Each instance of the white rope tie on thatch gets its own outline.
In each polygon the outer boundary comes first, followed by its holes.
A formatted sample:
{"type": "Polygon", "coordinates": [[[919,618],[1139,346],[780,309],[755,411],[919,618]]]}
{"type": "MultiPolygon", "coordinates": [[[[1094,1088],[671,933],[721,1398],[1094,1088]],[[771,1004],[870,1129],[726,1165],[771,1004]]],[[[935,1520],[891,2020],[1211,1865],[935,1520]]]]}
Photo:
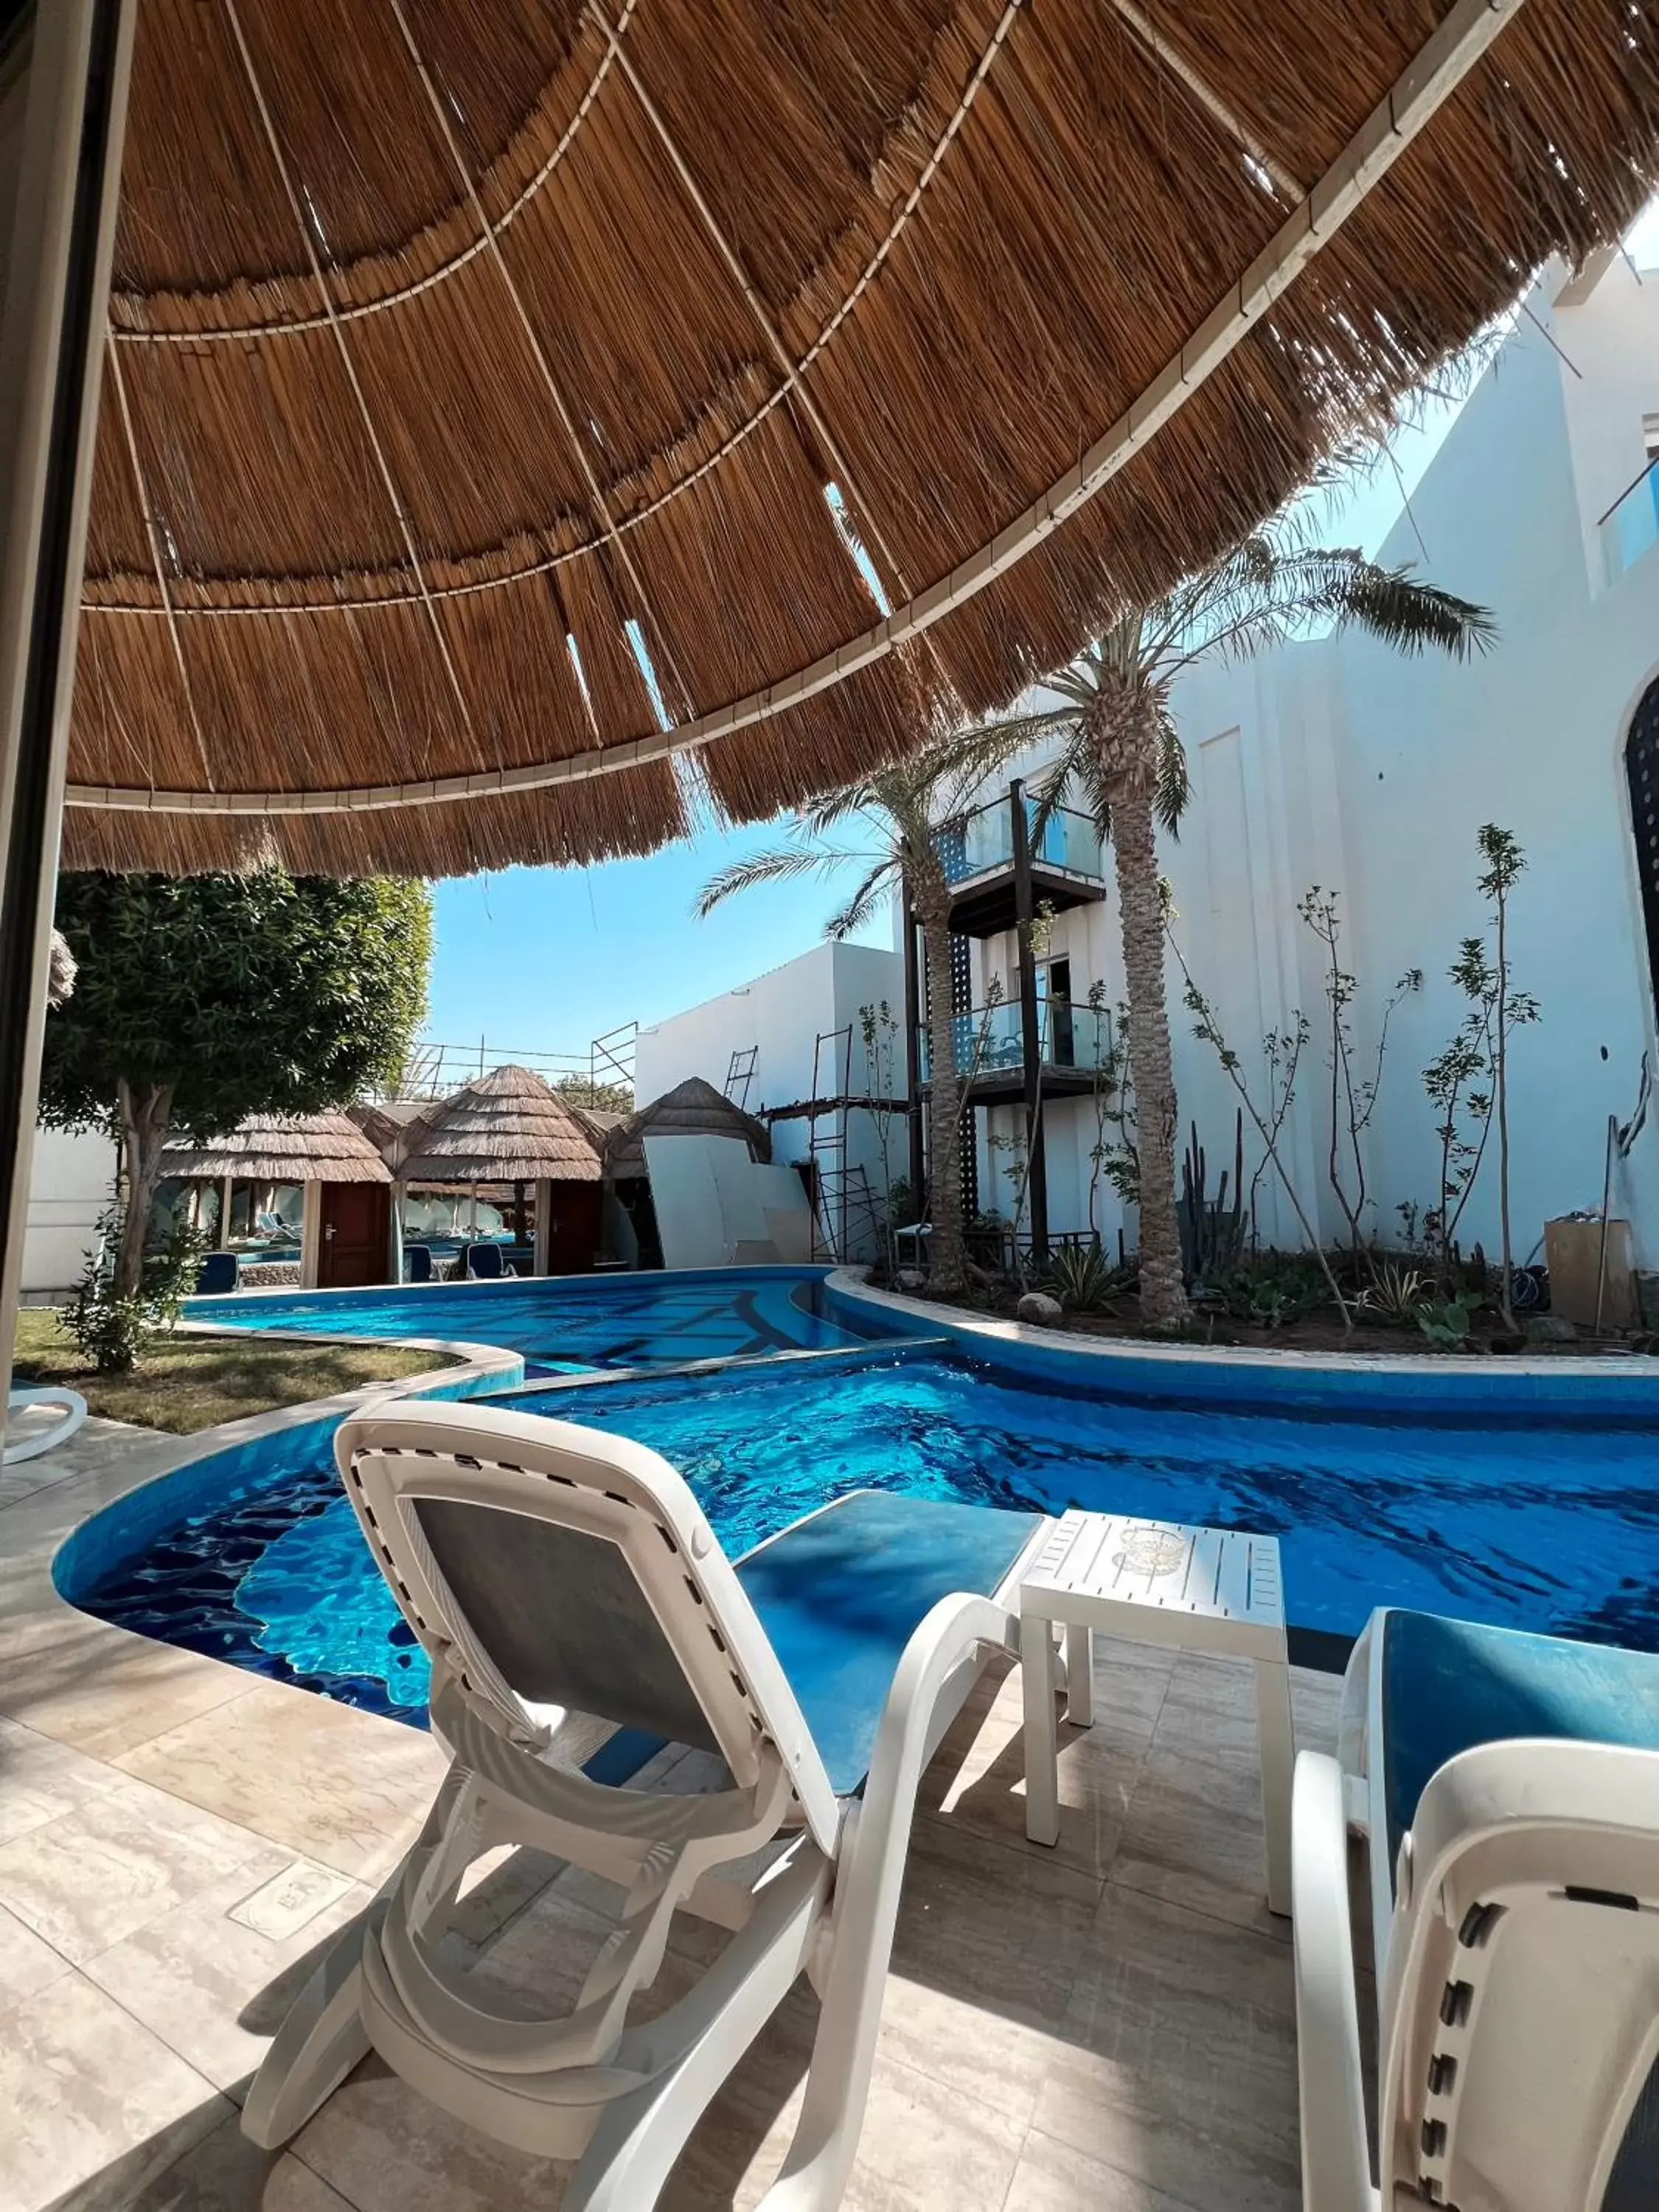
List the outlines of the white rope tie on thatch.
{"type": "MultiPolygon", "coordinates": [[[[1023,6],[1023,0],[1009,0],[918,178],[852,288],[836,307],[799,361],[792,361],[767,322],[767,329],[786,373],[784,379],[704,459],[644,504],[614,521],[601,537],[586,538],[554,553],[501,570],[489,577],[428,587],[434,599],[464,598],[553,572],[581,558],[611,537],[619,539],[678,501],[720,465],[792,395],[800,390],[801,380],[836,333],[892,252],[968,116],[1023,6]]],[[[243,605],[191,603],[189,612],[207,617],[264,617],[295,610],[291,602],[277,605],[267,600],[243,605]]],[[[331,609],[350,605],[380,607],[419,604],[417,592],[390,592],[350,601],[332,594],[316,604],[331,609]]],[[[322,326],[325,318],[310,320],[204,332],[210,337],[228,335],[276,335],[322,326]]],[[[122,601],[100,596],[89,602],[105,612],[152,616],[158,611],[147,603],[122,601]]],[[[190,334],[122,331],[118,336],[132,342],[180,340],[190,334]]],[[[615,29],[606,32],[616,53],[637,0],[629,0],[615,29]]],[[[879,546],[902,588],[908,590],[901,565],[884,542],[879,546]]],[[[766,315],[739,267],[733,270],[759,315],[766,315]]],[[[442,270],[392,298],[410,296],[443,277],[442,270]]],[[[488,241],[482,237],[453,268],[482,251],[488,241]]],[[[725,243],[699,201],[717,246],[725,243]]],[[[836,459],[843,481],[849,470],[843,456],[836,459]]],[[[589,8],[596,24],[605,25],[602,11],[589,8]]],[[[804,391],[803,402],[817,412],[804,391]]],[[[857,501],[867,518],[867,501],[857,501]]],[[[599,88],[596,78],[589,99],[599,88]]]]}
{"type": "Polygon", "coordinates": [[[113,346],[106,351],[130,465],[150,550],[155,573],[191,728],[209,791],[214,784],[210,759],[194,695],[168,581],[161,524],[150,500],[137,441],[124,375],[113,346]]]}
{"type": "Polygon", "coordinates": [[[705,744],[799,704],[884,658],[987,588],[1098,493],[1206,382],[1352,214],[1525,4],[1525,0],[1459,0],[1339,155],[1242,276],[1127,410],[1063,477],[968,559],[878,623],[791,676],[667,732],[544,763],[416,783],[307,793],[161,793],[77,785],[66,794],[68,804],[116,811],[252,814],[356,811],[448,802],[586,781],[705,744]]]}
{"type": "Polygon", "coordinates": [[[242,27],[236,0],[223,0],[226,13],[270,150],[300,234],[312,274],[370,447],[404,544],[406,558],[466,732],[474,737],[473,721],[437,611],[427,586],[407,508],[401,496],[372,416],[350,348],[338,317],[331,288],[293,178],[242,27]]]}
{"type": "Polygon", "coordinates": [[[1118,14],[1159,61],[1179,78],[1210,115],[1229,135],[1273,185],[1278,196],[1289,205],[1297,205],[1307,197],[1304,187],[1251,134],[1240,118],[1201,75],[1130,0],[1111,0],[1118,14]]]}
{"type": "MultiPolygon", "coordinates": [[[[455,137],[449,117],[413,35],[400,0],[391,0],[392,12],[434,117],[459,180],[469,201],[541,378],[550,395],[588,490],[602,533],[600,541],[614,544],[632,586],[641,613],[649,620],[684,700],[692,696],[677,668],[662,629],[652,611],[642,578],[617,527],[597,473],[501,249],[499,239],[455,137]]],[[[620,55],[620,33],[605,26],[614,52],[620,55]]]]}
{"type": "MultiPolygon", "coordinates": [[[[419,278],[364,301],[335,305],[334,312],[272,321],[245,321],[177,330],[112,325],[110,335],[118,343],[134,345],[198,345],[302,334],[328,327],[332,320],[349,322],[372,316],[417,297],[455,275],[485,249],[488,240],[480,235],[419,278]]],[[[615,30],[608,33],[605,49],[570,120],[542,163],[517,192],[497,220],[497,229],[507,228],[544,188],[569,150],[599,95],[639,1],[625,0],[615,30]]],[[[110,311],[143,314],[150,310],[150,295],[112,291],[110,311]]]]}

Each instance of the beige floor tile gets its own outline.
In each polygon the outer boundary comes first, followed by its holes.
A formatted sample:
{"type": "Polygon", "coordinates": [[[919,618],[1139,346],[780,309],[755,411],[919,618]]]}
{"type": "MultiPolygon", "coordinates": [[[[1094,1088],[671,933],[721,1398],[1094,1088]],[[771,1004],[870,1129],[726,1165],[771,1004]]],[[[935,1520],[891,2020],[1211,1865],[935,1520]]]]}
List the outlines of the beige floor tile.
{"type": "Polygon", "coordinates": [[[120,1784],[125,1778],[121,1771],[15,1723],[0,1717],[0,1844],[61,1817],[88,1800],[120,1784]]]}
{"type": "MultiPolygon", "coordinates": [[[[1033,2130],[1027,2136],[1003,2212],[1193,2212],[1191,2209],[1137,2176],[1107,2166],[1074,2148],[1033,2130]]],[[[1219,2197],[1202,2212],[1231,2212],[1231,2203],[1219,2197]]]]}
{"type": "MultiPolygon", "coordinates": [[[[1094,1726],[1084,1730],[1060,1722],[1058,1773],[1061,1834],[1053,1853],[1061,1862],[1091,1876],[1103,1877],[1118,1850],[1124,1816],[1153,1731],[1168,1678],[1163,1670],[1130,1668],[1106,1671],[1097,1666],[1101,1693],[1094,1726]]],[[[1024,1845],[1026,1803],[1023,1698],[1017,1671],[993,1696],[969,1744],[953,1743],[951,1766],[937,1759],[921,1800],[979,1833],[1024,1845]]]]}
{"type": "Polygon", "coordinates": [[[1259,1774],[1253,1763],[1213,1760],[1164,1747],[1161,1741],[1149,1754],[1139,1773],[1108,1884],[1128,1887],[1290,1942],[1290,1922],[1267,1911],[1259,1774]]]}
{"type": "Polygon", "coordinates": [[[1293,1723],[1298,1749],[1310,1749],[1334,1755],[1336,1750],[1342,1686],[1341,1676],[1301,1668],[1291,1668],[1293,1723]]]}
{"type": "Polygon", "coordinates": [[[228,1876],[200,1886],[184,1903],[155,1918],[86,1964],[84,1972],[217,2087],[238,2097],[303,1985],[345,1925],[364,1909],[373,1893],[356,1882],[283,1940],[274,1941],[231,1916],[245,1899],[297,1863],[285,1849],[265,1848],[228,1876]]]}
{"type": "Polygon", "coordinates": [[[237,1668],[93,1621],[66,1610],[40,1643],[3,1655],[7,1662],[0,1674],[0,1713],[94,1757],[112,1759],[158,1735],[246,1695],[248,1677],[237,1668]]]}
{"type": "Polygon", "coordinates": [[[1063,2029],[1064,2044],[1040,2093],[1034,2125],[1042,2133],[1201,2212],[1291,2212],[1299,2200],[1293,1982],[1288,1948],[1267,1938],[1109,1885],[1075,1982],[1063,2029]]]}
{"type": "Polygon", "coordinates": [[[241,2134],[239,2115],[233,2114],[192,2150],[153,2180],[132,2201],[131,2212],[353,2212],[344,2199],[292,2154],[261,2152],[241,2134]]]}
{"type": "Polygon", "coordinates": [[[10,2014],[0,2039],[0,2209],[16,2212],[125,2212],[148,2182],[228,2115],[232,2108],[172,2051],[85,1978],[74,1972],[58,1980],[10,2014]]]}
{"type": "Polygon", "coordinates": [[[70,1970],[68,1960],[13,1915],[0,1907],[0,2021],[11,2008],[70,1970]]]}
{"type": "Polygon", "coordinates": [[[361,2212],[555,2212],[568,2167],[527,2157],[469,2129],[417,2094],[371,2056],[333,2096],[291,2145],[292,2154],[361,2212]]]}
{"type": "Polygon", "coordinates": [[[76,1811],[0,1846],[0,1903],[75,1963],[86,1962],[262,1856],[269,1863],[270,1847],[259,1837],[133,1780],[84,1802],[76,1811]]]}
{"type": "Polygon", "coordinates": [[[377,1882],[406,1850],[436,1793],[447,1762],[428,1733],[349,1708],[301,1689],[258,1681],[231,1706],[158,1735],[118,1762],[136,1776],[355,1877],[377,1882]]]}

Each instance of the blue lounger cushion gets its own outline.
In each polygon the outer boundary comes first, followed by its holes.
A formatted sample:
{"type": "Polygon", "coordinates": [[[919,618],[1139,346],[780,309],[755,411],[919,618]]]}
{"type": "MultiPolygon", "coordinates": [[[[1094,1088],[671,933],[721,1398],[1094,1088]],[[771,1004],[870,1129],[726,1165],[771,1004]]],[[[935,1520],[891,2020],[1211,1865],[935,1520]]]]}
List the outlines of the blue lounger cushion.
{"type": "Polygon", "coordinates": [[[736,1564],[735,1571],[772,1643],[838,1796],[855,1791],[867,1773],[879,1720],[900,1658],[913,1631],[939,1599],[955,1593],[993,1595],[1041,1523],[1038,1515],[920,1499],[878,1492],[860,1492],[806,1517],[736,1564]]]}
{"type": "Polygon", "coordinates": [[[1404,1610],[1390,1610],[1382,1615],[1382,1691],[1384,1774],[1391,1867],[1396,1863],[1401,1837],[1410,1828],[1421,1793],[1433,1773],[1458,1753],[1482,1744],[1526,1736],[1588,1741],[1659,1750],[1659,1655],[1543,1636],[1404,1610]]]}

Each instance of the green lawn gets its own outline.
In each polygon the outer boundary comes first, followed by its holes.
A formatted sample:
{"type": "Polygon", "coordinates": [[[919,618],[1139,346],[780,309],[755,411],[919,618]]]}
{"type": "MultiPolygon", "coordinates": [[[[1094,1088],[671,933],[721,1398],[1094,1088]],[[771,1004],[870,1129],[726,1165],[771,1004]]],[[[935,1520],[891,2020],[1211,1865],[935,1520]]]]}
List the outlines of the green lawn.
{"type": "Polygon", "coordinates": [[[66,1383],[82,1394],[93,1414],[181,1434],[377,1381],[409,1376],[444,1364],[440,1353],[368,1344],[313,1345],[267,1340],[252,1333],[210,1338],[179,1335],[160,1340],[132,1374],[99,1376],[65,1333],[54,1309],[30,1308],[19,1314],[14,1374],[15,1381],[66,1383]]]}

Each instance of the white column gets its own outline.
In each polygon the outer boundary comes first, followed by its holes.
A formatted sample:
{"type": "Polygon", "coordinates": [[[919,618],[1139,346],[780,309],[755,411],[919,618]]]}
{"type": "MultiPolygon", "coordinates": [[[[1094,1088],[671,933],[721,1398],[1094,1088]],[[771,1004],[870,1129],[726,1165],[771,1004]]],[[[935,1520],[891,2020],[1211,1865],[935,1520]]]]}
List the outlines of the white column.
{"type": "Polygon", "coordinates": [[[301,1284],[303,1288],[315,1288],[319,1285],[323,1237],[323,1185],[312,1180],[303,1185],[302,1228],[301,1264],[301,1284]]]}

